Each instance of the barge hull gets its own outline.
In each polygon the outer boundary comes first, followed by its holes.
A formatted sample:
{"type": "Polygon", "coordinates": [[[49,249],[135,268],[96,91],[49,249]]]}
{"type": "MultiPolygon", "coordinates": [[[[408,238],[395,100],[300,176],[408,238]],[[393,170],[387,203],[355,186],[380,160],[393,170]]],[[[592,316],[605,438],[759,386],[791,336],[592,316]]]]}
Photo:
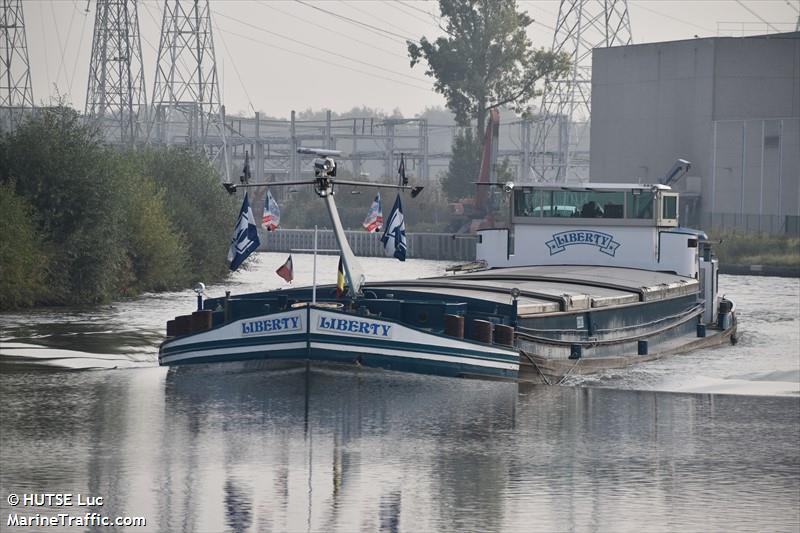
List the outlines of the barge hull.
{"type": "MultiPolygon", "coordinates": [[[[519,381],[549,384],[557,384],[572,375],[585,375],[612,369],[619,369],[697,350],[737,343],[737,325],[734,319],[732,326],[725,330],[709,330],[706,338],[688,334],[677,336],[662,343],[656,352],[640,355],[635,353],[613,356],[583,357],[576,359],[562,358],[554,359],[521,350],[519,377],[519,381]]],[[[626,353],[622,349],[619,353],[626,353]]]]}
{"type": "Polygon", "coordinates": [[[357,316],[309,306],[291,311],[241,319],[207,331],[165,341],[160,348],[159,361],[160,365],[185,365],[248,360],[260,360],[287,364],[311,361],[348,364],[365,367],[446,376],[482,376],[514,379],[518,376],[519,352],[513,348],[453,338],[407,326],[391,320],[357,316]]]}

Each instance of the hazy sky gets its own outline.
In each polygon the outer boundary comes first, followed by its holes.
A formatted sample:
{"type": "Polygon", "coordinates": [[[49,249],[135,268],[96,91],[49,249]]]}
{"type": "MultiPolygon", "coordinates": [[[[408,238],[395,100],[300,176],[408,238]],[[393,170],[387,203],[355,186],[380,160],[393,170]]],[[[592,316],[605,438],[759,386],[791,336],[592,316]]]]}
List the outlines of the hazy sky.
{"type": "MultiPolygon", "coordinates": [[[[229,113],[261,111],[273,116],[287,117],[292,109],[325,108],[343,112],[361,104],[389,112],[396,108],[409,117],[429,106],[444,105],[443,99],[434,92],[421,64],[410,70],[403,38],[437,37],[440,33],[433,15],[438,15],[437,1],[392,0],[381,1],[347,0],[314,2],[282,1],[211,0],[215,46],[223,99],[229,113]],[[357,22],[349,22],[310,6],[318,7],[357,22]]],[[[57,94],[64,96],[77,108],[84,109],[96,2],[81,0],[23,0],[35,101],[44,103],[57,94]]],[[[725,35],[735,35],[793,30],[800,10],[800,0],[628,0],[634,43],[639,43],[725,35]]],[[[139,0],[139,11],[147,94],[151,98],[163,5],[161,0],[139,0]]],[[[556,0],[518,1],[518,5],[537,21],[528,28],[533,45],[551,47],[560,2],[556,0]]]]}

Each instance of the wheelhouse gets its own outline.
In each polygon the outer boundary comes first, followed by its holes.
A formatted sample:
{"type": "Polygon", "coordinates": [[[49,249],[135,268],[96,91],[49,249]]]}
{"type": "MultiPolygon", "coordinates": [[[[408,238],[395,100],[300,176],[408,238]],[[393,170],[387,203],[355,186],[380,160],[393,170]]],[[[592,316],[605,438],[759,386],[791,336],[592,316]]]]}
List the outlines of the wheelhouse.
{"type": "Polygon", "coordinates": [[[533,223],[538,224],[551,224],[584,225],[590,218],[593,225],[678,227],[678,195],[665,185],[616,184],[595,184],[597,185],[575,186],[540,185],[516,187],[513,193],[512,211],[511,215],[513,224],[533,223]]]}

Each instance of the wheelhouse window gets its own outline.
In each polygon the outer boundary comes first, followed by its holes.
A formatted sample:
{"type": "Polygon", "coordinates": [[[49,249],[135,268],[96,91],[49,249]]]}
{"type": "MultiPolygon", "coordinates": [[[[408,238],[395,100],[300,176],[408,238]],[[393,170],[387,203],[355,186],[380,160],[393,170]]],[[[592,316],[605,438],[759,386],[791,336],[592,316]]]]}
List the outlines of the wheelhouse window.
{"type": "Polygon", "coordinates": [[[596,218],[605,218],[620,219],[624,217],[624,192],[604,191],[547,191],[543,204],[544,216],[551,217],[596,218]]]}
{"type": "Polygon", "coordinates": [[[646,191],[632,191],[627,193],[627,214],[626,218],[633,219],[653,219],[654,193],[646,191]]]}
{"type": "Polygon", "coordinates": [[[662,219],[677,219],[677,196],[669,195],[665,195],[662,199],[662,219]]]}
{"type": "Polygon", "coordinates": [[[518,189],[514,195],[515,202],[514,205],[514,216],[536,216],[541,217],[541,207],[543,191],[531,189],[518,189]]]}
{"type": "MultiPolygon", "coordinates": [[[[522,187],[515,190],[513,195],[514,203],[513,215],[517,217],[598,219],[626,219],[655,220],[656,195],[653,191],[640,189],[624,191],[543,189],[522,187]]],[[[660,213],[664,219],[669,215],[677,216],[677,204],[674,196],[669,205],[660,204],[660,213]]]]}

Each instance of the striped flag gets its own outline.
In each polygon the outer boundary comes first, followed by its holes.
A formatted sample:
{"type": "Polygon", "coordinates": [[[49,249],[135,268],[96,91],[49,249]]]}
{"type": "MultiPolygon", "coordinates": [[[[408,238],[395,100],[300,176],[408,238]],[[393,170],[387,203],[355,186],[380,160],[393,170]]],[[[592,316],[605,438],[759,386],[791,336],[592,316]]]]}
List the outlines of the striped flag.
{"type": "Polygon", "coordinates": [[[285,263],[280,267],[276,271],[277,274],[287,282],[290,283],[293,281],[293,266],[292,257],[290,254],[285,263]]]}
{"type": "Polygon", "coordinates": [[[278,205],[268,188],[266,195],[262,220],[262,227],[268,231],[273,231],[278,228],[280,220],[280,210],[278,205]]]}
{"type": "Polygon", "coordinates": [[[235,271],[248,256],[260,246],[260,242],[252,210],[249,205],[248,196],[245,192],[242,206],[240,212],[234,231],[227,258],[230,263],[230,270],[235,271]]]}
{"type": "Polygon", "coordinates": [[[406,233],[400,195],[398,194],[387,223],[381,241],[383,242],[386,255],[390,257],[394,257],[405,262],[407,249],[406,233]]]}
{"type": "Polygon", "coordinates": [[[345,276],[342,257],[340,255],[337,272],[336,295],[337,298],[341,298],[344,294],[346,289],[345,284],[345,276]]]}
{"type": "Polygon", "coordinates": [[[369,232],[379,232],[383,225],[383,217],[382,213],[380,193],[377,193],[368,213],[367,216],[362,225],[369,232]]]}

